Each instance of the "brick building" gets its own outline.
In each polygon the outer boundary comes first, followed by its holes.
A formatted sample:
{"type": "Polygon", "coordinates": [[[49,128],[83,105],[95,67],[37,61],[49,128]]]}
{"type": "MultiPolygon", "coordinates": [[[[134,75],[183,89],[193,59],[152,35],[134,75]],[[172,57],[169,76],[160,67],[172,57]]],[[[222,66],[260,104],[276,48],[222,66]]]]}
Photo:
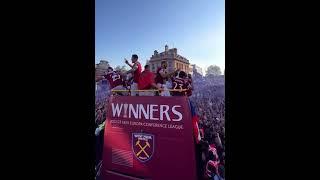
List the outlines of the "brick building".
{"type": "Polygon", "coordinates": [[[175,48],[169,49],[167,45],[165,45],[165,51],[160,53],[159,54],[157,50],[154,51],[154,53],[150,59],[150,60],[147,61],[147,64],[150,65],[150,70],[154,72],[156,72],[157,68],[161,66],[161,62],[165,60],[168,64],[168,72],[171,72],[178,68],[181,70],[185,71],[187,73],[191,72],[189,60],[182,56],[178,54],[177,49],[178,48],[175,48]]]}
{"type": "Polygon", "coordinates": [[[99,63],[95,65],[96,72],[96,76],[100,76],[104,74],[104,72],[106,72],[109,66],[108,61],[104,60],[100,60],[100,61],[99,63]]]}

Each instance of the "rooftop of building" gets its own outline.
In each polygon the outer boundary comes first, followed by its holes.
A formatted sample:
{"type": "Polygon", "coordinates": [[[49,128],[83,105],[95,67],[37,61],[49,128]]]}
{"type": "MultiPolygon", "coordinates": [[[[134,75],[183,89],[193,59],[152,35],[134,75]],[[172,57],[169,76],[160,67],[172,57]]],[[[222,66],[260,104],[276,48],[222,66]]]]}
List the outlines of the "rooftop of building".
{"type": "Polygon", "coordinates": [[[178,48],[173,48],[169,49],[169,48],[166,44],[164,51],[160,53],[156,50],[155,50],[153,55],[151,56],[150,61],[154,60],[158,60],[158,58],[166,57],[166,56],[175,58],[180,60],[185,61],[188,63],[189,63],[189,60],[186,58],[178,54],[177,49],[178,48]]]}

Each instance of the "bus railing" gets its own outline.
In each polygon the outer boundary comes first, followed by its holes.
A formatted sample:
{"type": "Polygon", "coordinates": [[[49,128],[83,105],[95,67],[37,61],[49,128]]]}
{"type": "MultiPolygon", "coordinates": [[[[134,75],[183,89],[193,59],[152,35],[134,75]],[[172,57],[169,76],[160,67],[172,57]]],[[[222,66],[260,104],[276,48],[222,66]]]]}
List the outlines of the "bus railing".
{"type": "Polygon", "coordinates": [[[169,89],[163,90],[151,89],[149,90],[111,90],[111,92],[157,92],[162,91],[177,92],[183,92],[189,90],[187,89],[169,89]]]}

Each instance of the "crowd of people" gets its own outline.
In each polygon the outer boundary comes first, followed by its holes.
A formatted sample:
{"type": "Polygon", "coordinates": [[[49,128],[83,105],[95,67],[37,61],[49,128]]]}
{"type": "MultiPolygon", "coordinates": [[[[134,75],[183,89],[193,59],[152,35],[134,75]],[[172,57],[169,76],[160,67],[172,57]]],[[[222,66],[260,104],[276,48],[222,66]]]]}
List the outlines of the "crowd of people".
{"type": "MultiPolygon", "coordinates": [[[[126,59],[126,64],[132,68],[124,74],[113,70],[112,68],[109,68],[107,73],[102,77],[95,78],[98,85],[96,88],[96,99],[95,122],[97,127],[98,127],[103,123],[106,118],[106,106],[111,95],[152,96],[158,95],[159,96],[188,96],[191,102],[194,107],[199,118],[199,128],[201,131],[203,141],[207,146],[207,153],[204,153],[205,171],[210,173],[209,177],[213,179],[217,177],[218,173],[220,179],[224,179],[224,167],[225,145],[225,108],[224,85],[224,78],[220,76],[219,78],[211,76],[206,77],[189,75],[184,72],[177,69],[177,70],[171,73],[166,73],[166,62],[162,62],[156,74],[151,73],[147,65],[145,66],[143,72],[140,64],[137,60],[137,55],[132,55],[132,65],[126,59]],[[149,90],[152,89],[156,91],[142,92],[138,92],[134,90],[149,90]],[[214,151],[216,154],[216,159],[211,157],[210,154],[214,151]],[[168,89],[176,89],[176,91],[169,92],[168,89]],[[121,90],[117,93],[113,93],[113,90],[121,90]],[[215,162],[219,162],[219,166],[215,166],[215,162]]],[[[98,129],[96,133],[97,137],[103,128],[98,129]]]]}
{"type": "Polygon", "coordinates": [[[98,87],[95,93],[95,121],[96,125],[98,125],[102,123],[106,118],[106,106],[109,99],[111,92],[110,94],[109,86],[106,82],[102,82],[100,83],[99,83],[98,87]]]}
{"type": "MultiPolygon", "coordinates": [[[[194,87],[193,94],[190,98],[190,100],[193,104],[199,117],[199,127],[202,131],[203,139],[207,144],[207,148],[203,149],[210,149],[210,147],[214,147],[218,156],[219,160],[219,165],[217,166],[215,171],[219,171],[219,175],[224,179],[224,174],[225,140],[225,104],[224,89],[224,85],[221,84],[217,85],[213,83],[209,83],[208,81],[212,81],[214,80],[205,78],[200,80],[194,80],[194,87]]],[[[214,165],[211,161],[209,157],[210,156],[208,151],[204,151],[206,152],[205,157],[206,169],[211,169],[207,166],[214,165]]]]}

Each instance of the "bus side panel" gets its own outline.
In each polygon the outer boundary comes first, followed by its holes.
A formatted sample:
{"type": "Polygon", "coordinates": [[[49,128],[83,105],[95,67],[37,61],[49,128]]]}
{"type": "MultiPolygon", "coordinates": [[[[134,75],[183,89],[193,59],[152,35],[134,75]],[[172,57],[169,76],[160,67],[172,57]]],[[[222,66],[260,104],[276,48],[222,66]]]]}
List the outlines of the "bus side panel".
{"type": "Polygon", "coordinates": [[[104,143],[103,162],[103,167],[102,171],[109,171],[122,173],[126,175],[144,179],[168,179],[188,179],[192,180],[196,179],[196,171],[195,152],[190,108],[187,97],[161,97],[157,96],[153,97],[140,97],[122,96],[112,98],[107,109],[107,116],[104,143]]]}

